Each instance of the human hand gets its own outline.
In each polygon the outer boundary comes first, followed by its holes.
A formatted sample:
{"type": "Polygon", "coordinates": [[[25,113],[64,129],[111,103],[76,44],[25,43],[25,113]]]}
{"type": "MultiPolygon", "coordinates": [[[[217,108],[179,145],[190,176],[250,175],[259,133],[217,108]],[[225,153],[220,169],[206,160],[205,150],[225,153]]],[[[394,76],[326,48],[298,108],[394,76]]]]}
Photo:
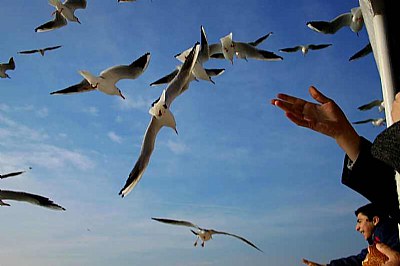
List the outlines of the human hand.
{"type": "Polygon", "coordinates": [[[396,94],[392,106],[391,114],[393,122],[394,123],[398,121],[400,121],[400,92],[396,94]]]}
{"type": "Polygon", "coordinates": [[[376,243],[376,248],[382,253],[386,255],[389,259],[383,266],[400,266],[400,253],[394,250],[388,246],[382,243],[378,243],[377,245],[376,243]]]}
{"type": "Polygon", "coordinates": [[[314,103],[292,96],[285,94],[278,94],[276,99],[271,100],[271,104],[275,105],[284,111],[286,115],[291,121],[299,126],[309,128],[315,131],[334,138],[337,142],[353,161],[358,157],[360,138],[352,126],[339,106],[331,99],[324,95],[313,86],[310,86],[309,91],[310,95],[319,103],[314,103]]]}
{"type": "Polygon", "coordinates": [[[303,263],[309,266],[327,266],[325,265],[314,262],[308,260],[303,258],[303,263]]]}

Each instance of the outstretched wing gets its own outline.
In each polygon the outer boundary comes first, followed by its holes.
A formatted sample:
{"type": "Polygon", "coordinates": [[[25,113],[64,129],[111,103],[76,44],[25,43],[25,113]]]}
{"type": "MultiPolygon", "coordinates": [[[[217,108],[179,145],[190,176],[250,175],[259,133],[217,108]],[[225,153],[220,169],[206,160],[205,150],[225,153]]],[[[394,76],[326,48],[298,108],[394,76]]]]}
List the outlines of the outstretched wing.
{"type": "Polygon", "coordinates": [[[191,227],[193,228],[200,229],[198,226],[188,221],[181,220],[177,220],[162,218],[152,218],[152,219],[157,221],[160,222],[175,225],[191,227]]]}
{"type": "Polygon", "coordinates": [[[16,191],[0,190],[0,201],[3,200],[11,200],[27,202],[36,205],[56,210],[64,210],[66,209],[59,205],[54,203],[53,201],[48,198],[39,195],[23,192],[16,191]]]}
{"type": "Polygon", "coordinates": [[[26,171],[19,171],[17,172],[13,172],[2,175],[0,175],[0,179],[4,179],[6,178],[20,175],[26,171]]]}
{"type": "Polygon", "coordinates": [[[64,89],[52,92],[49,94],[68,94],[85,92],[95,90],[86,79],[83,79],[80,83],[73,85],[64,89]]]}
{"type": "Polygon", "coordinates": [[[225,232],[213,230],[211,230],[209,231],[213,234],[219,234],[228,235],[234,237],[243,241],[249,245],[262,252],[264,252],[260,249],[255,245],[246,239],[240,236],[233,234],[225,232]]]}

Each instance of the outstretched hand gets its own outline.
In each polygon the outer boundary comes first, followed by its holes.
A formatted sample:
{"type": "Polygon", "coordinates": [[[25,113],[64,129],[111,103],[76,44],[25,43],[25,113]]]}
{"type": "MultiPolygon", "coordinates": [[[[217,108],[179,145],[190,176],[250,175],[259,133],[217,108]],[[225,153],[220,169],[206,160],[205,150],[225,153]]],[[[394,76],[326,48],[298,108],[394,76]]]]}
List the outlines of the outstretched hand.
{"type": "Polygon", "coordinates": [[[278,94],[276,99],[271,100],[271,104],[275,105],[284,111],[286,115],[291,121],[299,126],[309,128],[315,131],[334,138],[349,156],[354,161],[358,155],[360,138],[352,126],[339,106],[331,99],[327,97],[319,91],[314,86],[310,86],[309,91],[310,95],[319,103],[314,103],[292,96],[285,94],[278,94]]]}
{"type": "Polygon", "coordinates": [[[306,259],[301,260],[303,261],[303,263],[309,266],[325,266],[327,265],[317,263],[315,262],[310,261],[306,259]]]}

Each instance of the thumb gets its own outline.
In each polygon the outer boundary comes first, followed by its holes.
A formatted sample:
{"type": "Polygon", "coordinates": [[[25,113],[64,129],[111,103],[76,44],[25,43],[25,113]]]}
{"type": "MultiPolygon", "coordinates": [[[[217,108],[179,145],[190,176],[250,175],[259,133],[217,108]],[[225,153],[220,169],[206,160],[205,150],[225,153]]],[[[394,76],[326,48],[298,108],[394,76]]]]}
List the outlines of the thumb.
{"type": "Polygon", "coordinates": [[[310,86],[309,91],[310,95],[317,101],[322,104],[326,103],[330,101],[331,101],[331,99],[327,97],[318,90],[313,86],[310,86]]]}

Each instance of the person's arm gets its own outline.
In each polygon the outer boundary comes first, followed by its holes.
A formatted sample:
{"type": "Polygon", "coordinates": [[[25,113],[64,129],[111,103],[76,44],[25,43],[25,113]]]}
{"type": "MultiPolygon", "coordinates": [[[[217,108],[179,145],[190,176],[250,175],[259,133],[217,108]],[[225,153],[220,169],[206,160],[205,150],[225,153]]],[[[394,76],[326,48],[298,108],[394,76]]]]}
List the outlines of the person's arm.
{"type": "Polygon", "coordinates": [[[324,95],[313,86],[309,88],[310,95],[319,103],[314,103],[292,96],[285,94],[278,94],[276,99],[271,100],[271,104],[275,105],[284,111],[288,119],[297,125],[311,129],[315,131],[331,137],[335,139],[338,145],[342,148],[352,161],[356,161],[359,151],[360,137],[352,126],[339,106],[331,99],[324,95]]]}

